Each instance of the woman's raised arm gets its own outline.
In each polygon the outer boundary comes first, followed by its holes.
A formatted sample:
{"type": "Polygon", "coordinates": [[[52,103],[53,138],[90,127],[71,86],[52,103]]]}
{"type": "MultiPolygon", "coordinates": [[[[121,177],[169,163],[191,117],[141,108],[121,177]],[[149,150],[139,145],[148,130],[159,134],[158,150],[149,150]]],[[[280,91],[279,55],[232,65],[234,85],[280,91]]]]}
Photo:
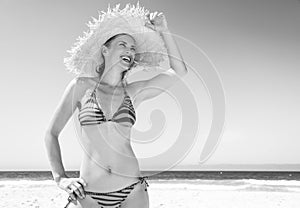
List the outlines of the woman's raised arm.
{"type": "Polygon", "coordinates": [[[163,14],[154,14],[149,17],[151,24],[149,22],[146,26],[160,33],[161,36],[165,43],[167,50],[171,69],[152,78],[148,80],[137,81],[132,83],[129,85],[132,89],[136,97],[137,103],[149,99],[158,95],[163,92],[170,87],[179,80],[179,79],[187,74],[187,69],[180,51],[172,35],[168,29],[166,20],[163,14]]]}

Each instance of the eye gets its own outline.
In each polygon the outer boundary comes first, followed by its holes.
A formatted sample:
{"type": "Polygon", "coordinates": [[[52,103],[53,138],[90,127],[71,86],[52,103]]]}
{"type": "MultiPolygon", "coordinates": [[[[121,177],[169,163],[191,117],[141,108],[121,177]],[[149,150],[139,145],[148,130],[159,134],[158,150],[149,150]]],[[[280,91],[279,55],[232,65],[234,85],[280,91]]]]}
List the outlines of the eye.
{"type": "Polygon", "coordinates": [[[125,47],[125,44],[123,43],[118,44],[120,45],[124,47],[125,47]]]}
{"type": "Polygon", "coordinates": [[[135,52],[137,50],[135,48],[131,48],[131,51],[135,52]]]}

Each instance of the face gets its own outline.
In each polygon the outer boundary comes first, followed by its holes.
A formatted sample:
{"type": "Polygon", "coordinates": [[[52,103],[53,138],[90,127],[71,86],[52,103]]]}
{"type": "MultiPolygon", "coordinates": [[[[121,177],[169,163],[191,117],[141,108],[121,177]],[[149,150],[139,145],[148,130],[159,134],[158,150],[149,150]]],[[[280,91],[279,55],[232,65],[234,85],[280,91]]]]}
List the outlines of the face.
{"type": "Polygon", "coordinates": [[[115,64],[120,65],[126,70],[130,68],[130,67],[133,63],[135,56],[136,49],[135,46],[135,41],[131,36],[127,35],[120,35],[113,40],[107,48],[106,46],[106,51],[104,55],[105,57],[105,61],[108,61],[110,64],[115,65],[115,64]]]}

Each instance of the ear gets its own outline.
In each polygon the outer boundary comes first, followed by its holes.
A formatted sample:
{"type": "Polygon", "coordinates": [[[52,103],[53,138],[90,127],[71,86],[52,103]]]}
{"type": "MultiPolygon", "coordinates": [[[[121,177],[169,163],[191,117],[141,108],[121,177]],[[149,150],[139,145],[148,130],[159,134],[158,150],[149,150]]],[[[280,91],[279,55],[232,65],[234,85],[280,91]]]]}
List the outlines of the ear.
{"type": "Polygon", "coordinates": [[[108,48],[107,47],[103,45],[101,49],[103,55],[106,56],[108,53],[108,48]]]}

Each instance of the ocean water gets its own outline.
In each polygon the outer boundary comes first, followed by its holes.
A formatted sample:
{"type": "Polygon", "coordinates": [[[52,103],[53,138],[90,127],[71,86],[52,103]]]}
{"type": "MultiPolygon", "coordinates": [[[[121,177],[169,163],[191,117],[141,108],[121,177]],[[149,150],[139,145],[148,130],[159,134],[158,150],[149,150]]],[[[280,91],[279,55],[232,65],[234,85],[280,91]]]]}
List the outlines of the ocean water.
{"type": "MultiPolygon", "coordinates": [[[[172,180],[245,180],[249,179],[256,180],[275,180],[300,181],[300,172],[286,172],[282,171],[278,172],[270,171],[167,171],[158,173],[154,171],[142,171],[142,175],[147,176],[149,180],[169,181],[172,180]]],[[[34,180],[52,180],[52,176],[50,171],[0,171],[0,181],[11,180],[34,180]]],[[[78,177],[80,172],[76,171],[67,171],[67,175],[71,177],[78,177]]]]}
{"type": "MultiPolygon", "coordinates": [[[[295,192],[300,193],[300,172],[273,172],[251,171],[242,171],[244,172],[230,171],[169,171],[158,173],[150,171],[146,171],[141,174],[148,177],[148,180],[152,187],[167,189],[171,187],[175,189],[188,189],[207,190],[230,191],[257,191],[280,192],[295,192]]],[[[16,186],[28,185],[52,184],[53,182],[51,172],[47,171],[0,171],[0,182],[1,186],[8,185],[18,185],[16,186]]],[[[66,174],[71,177],[79,177],[79,171],[71,171],[66,174]]]]}

